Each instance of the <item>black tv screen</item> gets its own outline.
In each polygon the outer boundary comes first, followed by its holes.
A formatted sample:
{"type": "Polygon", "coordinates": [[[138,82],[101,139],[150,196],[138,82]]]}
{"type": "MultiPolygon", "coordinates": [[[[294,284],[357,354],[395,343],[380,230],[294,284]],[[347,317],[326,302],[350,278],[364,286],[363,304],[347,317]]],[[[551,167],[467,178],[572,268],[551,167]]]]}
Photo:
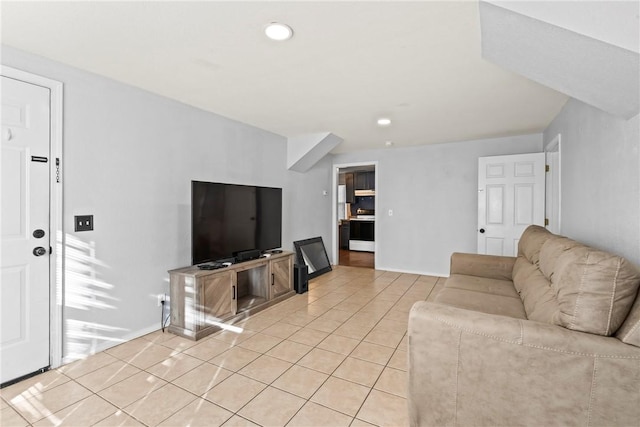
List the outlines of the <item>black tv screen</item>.
{"type": "Polygon", "coordinates": [[[264,251],[281,247],[282,219],[282,188],[276,188],[196,181],[192,181],[192,263],[195,264],[231,258],[238,252],[249,250],[257,250],[264,251]]]}

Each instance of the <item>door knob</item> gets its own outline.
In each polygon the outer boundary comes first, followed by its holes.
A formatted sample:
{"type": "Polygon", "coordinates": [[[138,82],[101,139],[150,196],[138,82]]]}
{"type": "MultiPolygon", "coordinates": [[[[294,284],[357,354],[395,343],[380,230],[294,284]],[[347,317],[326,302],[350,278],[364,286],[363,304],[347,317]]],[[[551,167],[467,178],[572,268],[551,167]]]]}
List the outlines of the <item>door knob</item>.
{"type": "Polygon", "coordinates": [[[482,228],[478,231],[482,234],[483,233],[485,233],[485,229],[483,228],[482,228]]]}
{"type": "Polygon", "coordinates": [[[43,247],[37,247],[33,249],[33,254],[36,256],[41,256],[46,254],[47,252],[47,250],[43,247]]]}

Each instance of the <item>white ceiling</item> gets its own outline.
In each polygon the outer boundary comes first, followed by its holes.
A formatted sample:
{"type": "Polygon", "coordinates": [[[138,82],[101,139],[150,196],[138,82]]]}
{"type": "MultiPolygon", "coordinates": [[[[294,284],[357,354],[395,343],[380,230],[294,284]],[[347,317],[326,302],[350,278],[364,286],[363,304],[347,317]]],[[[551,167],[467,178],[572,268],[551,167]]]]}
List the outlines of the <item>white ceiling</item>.
{"type": "Polygon", "coordinates": [[[517,12],[485,2],[480,3],[480,17],[482,24],[482,54],[484,58],[498,65],[618,117],[629,119],[640,113],[640,55],[634,50],[633,39],[640,36],[638,21],[640,10],[640,1],[630,2],[544,2],[544,8],[526,10],[539,4],[526,1],[520,2],[508,2],[511,9],[518,6],[517,12]],[[525,13],[543,12],[549,15],[557,11],[553,19],[543,16],[539,19],[532,19],[525,13]],[[589,25],[593,17],[602,17],[600,26],[589,25]],[[566,21],[557,25],[544,21],[558,22],[562,20],[566,21]],[[579,32],[568,28],[580,28],[579,32]],[[629,36],[628,40],[621,36],[629,36]]]}
{"type": "Polygon", "coordinates": [[[188,2],[184,1],[162,2],[2,2],[2,43],[89,71],[288,137],[329,131],[345,139],[333,153],[384,147],[385,141],[392,140],[395,147],[486,138],[543,131],[567,100],[566,96],[482,60],[477,1],[383,2],[188,2]],[[264,38],[263,27],[274,20],[291,25],[295,36],[287,42],[274,42],[264,38]],[[375,120],[383,115],[394,120],[388,128],[377,127],[375,120]]]}

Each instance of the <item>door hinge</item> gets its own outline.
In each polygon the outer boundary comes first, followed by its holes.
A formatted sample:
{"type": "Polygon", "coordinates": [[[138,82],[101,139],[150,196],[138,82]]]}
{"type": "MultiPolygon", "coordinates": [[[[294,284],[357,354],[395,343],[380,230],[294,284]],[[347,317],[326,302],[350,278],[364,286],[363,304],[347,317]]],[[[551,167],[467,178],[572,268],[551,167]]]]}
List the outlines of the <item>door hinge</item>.
{"type": "Polygon", "coordinates": [[[550,219],[546,218],[544,220],[544,225],[547,226],[549,225],[549,220],[550,219]]]}
{"type": "Polygon", "coordinates": [[[545,165],[545,172],[549,172],[550,171],[550,167],[547,163],[547,165],[545,165]]]}
{"type": "Polygon", "coordinates": [[[56,182],[59,183],[60,183],[60,159],[58,158],[56,158],[56,182]]]}

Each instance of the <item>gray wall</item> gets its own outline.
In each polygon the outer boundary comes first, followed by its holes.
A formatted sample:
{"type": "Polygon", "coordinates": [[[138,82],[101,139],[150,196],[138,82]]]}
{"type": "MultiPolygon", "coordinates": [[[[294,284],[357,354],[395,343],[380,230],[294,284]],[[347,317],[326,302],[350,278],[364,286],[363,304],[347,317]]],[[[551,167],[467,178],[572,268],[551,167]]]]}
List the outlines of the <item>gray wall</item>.
{"type": "Polygon", "coordinates": [[[452,251],[476,252],[477,242],[477,198],[478,158],[484,156],[516,154],[542,151],[542,134],[529,135],[403,148],[396,148],[334,155],[333,164],[342,164],[378,161],[376,194],[377,202],[376,268],[426,274],[449,275],[449,259],[452,251]],[[388,209],[393,209],[393,216],[388,216],[388,209]]]}
{"type": "Polygon", "coordinates": [[[330,190],[329,158],[305,174],[286,170],[286,138],[266,131],[172,101],[129,86],[3,46],[2,64],[64,82],[64,229],[66,245],[65,259],[64,355],[85,354],[102,349],[159,328],[160,311],[155,295],[168,292],[168,270],[190,264],[190,183],[192,179],[279,187],[283,187],[283,249],[292,250],[292,240],[320,235],[327,240],[330,236],[330,198],[322,195],[322,190],[330,190]],[[73,232],[73,215],[94,214],[95,231],[78,233],[73,232]]]}
{"type": "Polygon", "coordinates": [[[291,240],[296,241],[318,236],[322,237],[328,254],[331,260],[332,256],[331,246],[331,213],[332,206],[331,199],[331,173],[332,161],[331,156],[326,156],[306,173],[289,172],[287,181],[289,190],[295,196],[289,199],[289,204],[286,208],[289,213],[288,220],[290,229],[292,233],[291,240]]]}
{"type": "Polygon", "coordinates": [[[562,234],[591,245],[621,255],[640,266],[640,139],[639,134],[640,116],[627,120],[616,117],[572,98],[544,132],[544,143],[552,140],[557,134],[561,134],[561,185],[562,197],[561,206],[562,234]]]}

